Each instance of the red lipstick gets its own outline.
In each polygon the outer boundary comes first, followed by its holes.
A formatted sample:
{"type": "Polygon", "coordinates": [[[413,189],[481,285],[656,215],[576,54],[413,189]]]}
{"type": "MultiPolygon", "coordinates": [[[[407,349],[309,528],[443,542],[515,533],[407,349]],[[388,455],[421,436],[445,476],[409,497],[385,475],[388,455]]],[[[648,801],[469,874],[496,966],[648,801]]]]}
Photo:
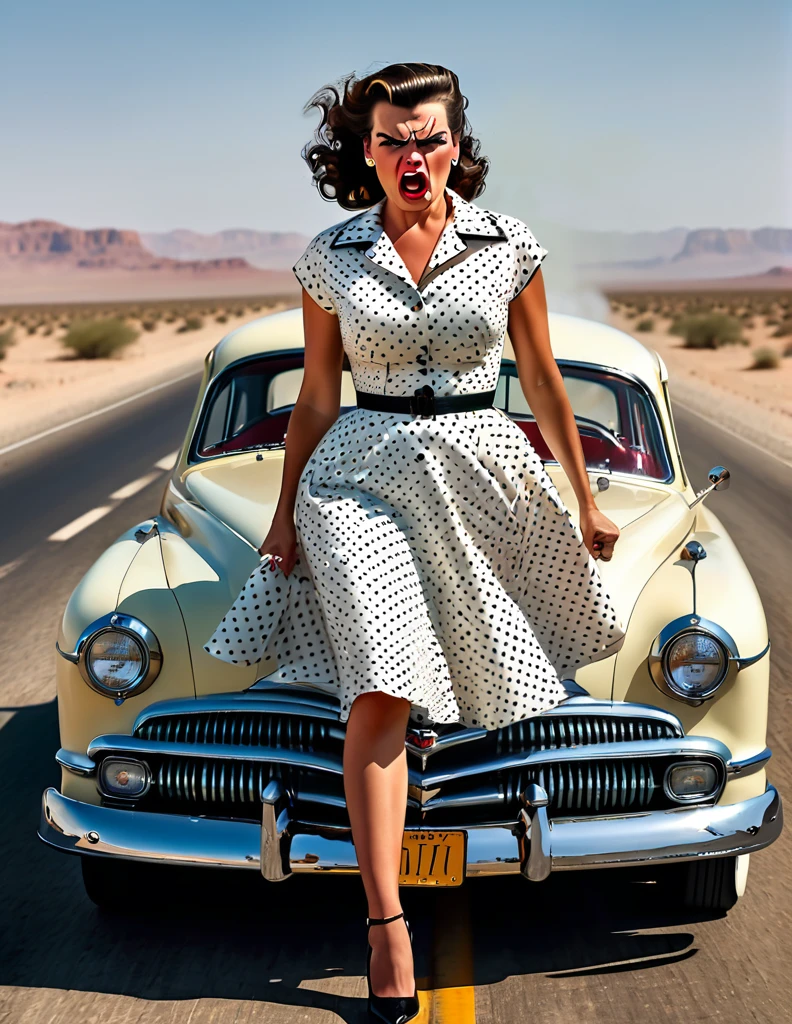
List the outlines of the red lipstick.
{"type": "Polygon", "coordinates": [[[429,180],[427,175],[422,171],[405,171],[400,175],[398,185],[400,195],[404,198],[411,201],[423,199],[429,188],[429,180]]]}

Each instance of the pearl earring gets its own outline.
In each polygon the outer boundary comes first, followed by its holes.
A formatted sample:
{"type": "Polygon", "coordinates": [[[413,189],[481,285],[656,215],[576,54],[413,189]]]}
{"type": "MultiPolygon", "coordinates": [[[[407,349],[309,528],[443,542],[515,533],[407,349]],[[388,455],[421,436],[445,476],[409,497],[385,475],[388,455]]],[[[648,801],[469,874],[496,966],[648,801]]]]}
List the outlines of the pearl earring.
{"type": "Polygon", "coordinates": [[[375,162],[373,158],[367,156],[366,161],[366,162],[368,166],[374,166],[375,162]]]}

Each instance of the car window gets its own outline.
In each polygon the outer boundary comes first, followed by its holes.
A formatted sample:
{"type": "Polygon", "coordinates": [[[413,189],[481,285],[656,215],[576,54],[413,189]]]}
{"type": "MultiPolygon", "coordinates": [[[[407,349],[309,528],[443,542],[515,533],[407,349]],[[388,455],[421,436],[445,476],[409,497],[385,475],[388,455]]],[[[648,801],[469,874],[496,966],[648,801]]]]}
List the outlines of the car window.
{"type": "MultiPolygon", "coordinates": [[[[610,371],[559,360],[559,367],[578,427],[587,469],[626,473],[665,482],[674,478],[667,444],[651,394],[640,382],[610,371]]],[[[503,359],[495,403],[519,425],[544,462],[556,461],[540,432],[518,379],[515,360],[503,359]]]]}
{"type": "MultiPolygon", "coordinates": [[[[674,478],[667,445],[651,394],[641,383],[614,372],[559,360],[559,365],[578,427],[588,469],[629,474],[667,482],[674,478]]],[[[303,349],[287,353],[243,360],[227,368],[209,387],[190,450],[190,462],[248,450],[283,447],[290,414],[301,387],[303,349]]],[[[519,382],[515,360],[503,359],[494,403],[515,421],[545,463],[556,460],[543,438],[519,382]]],[[[354,383],[346,360],[342,376],[340,416],[356,409],[354,383]]]]}

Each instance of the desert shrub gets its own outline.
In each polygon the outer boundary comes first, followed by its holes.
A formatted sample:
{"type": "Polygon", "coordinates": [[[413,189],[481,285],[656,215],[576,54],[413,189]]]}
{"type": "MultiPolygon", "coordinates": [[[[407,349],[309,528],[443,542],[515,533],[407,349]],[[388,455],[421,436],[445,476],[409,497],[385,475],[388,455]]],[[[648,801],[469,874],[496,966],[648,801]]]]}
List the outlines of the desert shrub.
{"type": "Polygon", "coordinates": [[[140,336],[138,331],[116,316],[91,320],[78,320],[73,322],[62,341],[64,346],[74,351],[78,358],[108,358],[136,340],[140,336]]]}
{"type": "Polygon", "coordinates": [[[14,327],[10,327],[4,331],[0,332],[0,360],[5,359],[8,349],[15,343],[14,336],[14,327]]]}
{"type": "Polygon", "coordinates": [[[177,333],[181,333],[194,330],[200,330],[203,326],[203,319],[199,316],[187,316],[185,319],[183,324],[177,329],[177,333]]]}
{"type": "Polygon", "coordinates": [[[715,349],[727,344],[738,344],[743,343],[741,322],[736,318],[725,313],[690,314],[671,325],[678,328],[671,333],[679,333],[684,338],[684,347],[700,349],[704,348],[715,349]]]}
{"type": "Polygon", "coordinates": [[[642,332],[648,332],[654,330],[655,323],[653,318],[648,317],[641,320],[636,324],[635,329],[642,332]]]}
{"type": "Polygon", "coordinates": [[[765,346],[754,350],[752,354],[754,358],[753,369],[765,369],[776,368],[779,366],[781,357],[777,350],[769,346],[765,346]]]}
{"type": "Polygon", "coordinates": [[[778,325],[776,331],[772,332],[774,337],[783,337],[792,335],[792,318],[788,318],[781,321],[778,325]]]}
{"type": "Polygon", "coordinates": [[[165,323],[171,324],[175,322],[178,317],[174,314],[168,313],[170,314],[165,315],[164,319],[165,323]]]}
{"type": "Polygon", "coordinates": [[[149,332],[153,332],[156,328],[159,322],[155,319],[145,319],[141,321],[141,326],[144,331],[149,332]]]}
{"type": "Polygon", "coordinates": [[[792,356],[792,341],[787,343],[782,351],[783,357],[792,356]]]}
{"type": "Polygon", "coordinates": [[[215,317],[216,322],[222,324],[227,322],[228,318],[227,314],[223,313],[215,317]]]}

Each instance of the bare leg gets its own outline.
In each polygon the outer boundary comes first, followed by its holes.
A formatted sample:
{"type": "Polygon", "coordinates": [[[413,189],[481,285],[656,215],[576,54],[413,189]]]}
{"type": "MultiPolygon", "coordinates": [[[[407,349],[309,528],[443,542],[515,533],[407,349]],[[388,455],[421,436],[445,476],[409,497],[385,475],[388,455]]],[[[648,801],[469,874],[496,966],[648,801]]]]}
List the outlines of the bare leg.
{"type": "MultiPolygon", "coordinates": [[[[369,917],[389,917],[402,911],[398,883],[407,795],[407,763],[404,742],[410,707],[409,700],[379,692],[360,694],[353,702],[347,723],[343,760],[345,795],[358,862],[367,898],[369,917]]],[[[412,996],[414,989],[414,967],[408,933],[403,918],[369,928],[369,940],[373,948],[371,963],[371,983],[374,994],[387,997],[412,996]]]]}

